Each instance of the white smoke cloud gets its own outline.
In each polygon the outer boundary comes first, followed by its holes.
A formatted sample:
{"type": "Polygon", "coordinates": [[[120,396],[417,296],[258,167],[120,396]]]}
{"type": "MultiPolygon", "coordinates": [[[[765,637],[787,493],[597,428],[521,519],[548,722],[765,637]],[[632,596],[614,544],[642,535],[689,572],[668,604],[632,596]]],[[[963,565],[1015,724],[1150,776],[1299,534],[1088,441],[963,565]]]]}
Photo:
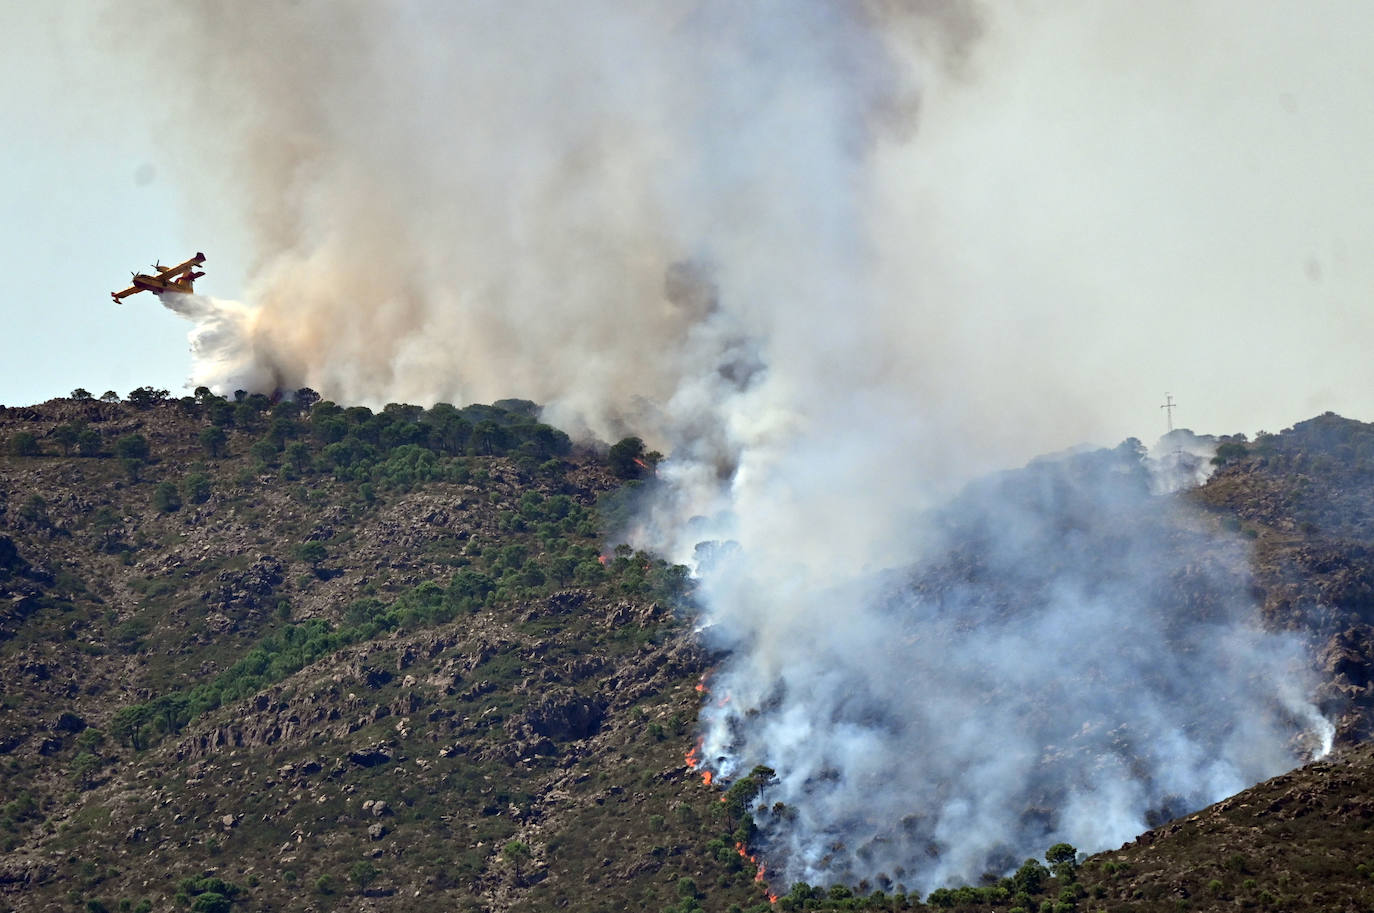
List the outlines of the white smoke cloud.
{"type": "MultiPolygon", "coordinates": [[[[728,710],[707,712],[707,756],[721,772],[765,761],[782,777],[766,796],[794,807],[796,818],[764,820],[766,845],[790,877],[898,877],[925,887],[1037,852],[1058,836],[1095,849],[1138,832],[1151,808],[1202,803],[1294,762],[1289,737],[1313,726],[1295,643],[1251,630],[1222,583],[1244,590],[1243,575],[1210,566],[1196,575],[1220,614],[1189,621],[1168,573],[1179,535],[1126,469],[1085,485],[1045,470],[1072,503],[1017,502],[995,485],[964,496],[949,516],[997,529],[978,541],[990,573],[973,579],[924,567],[948,543],[928,512],[978,473],[1118,428],[1122,411],[1149,411],[1177,371],[1238,401],[1274,393],[1241,329],[1274,323],[1313,382],[1372,369],[1350,346],[1371,317],[1351,304],[1361,281],[1353,245],[1374,206],[1353,205],[1350,174],[1331,168],[1290,193],[1279,180],[1316,147],[1283,119],[1281,95],[1257,101],[1253,65],[1291,36],[1313,48],[1316,13],[1286,32],[1283,13],[1235,2],[1114,7],[1035,3],[989,11],[957,0],[592,3],[147,3],[121,5],[104,27],[131,20],[151,45],[166,140],[197,189],[201,228],[241,226],[255,255],[244,306],[195,298],[174,305],[196,323],[197,377],[223,389],[310,386],[339,401],[486,401],[515,395],[546,403],[549,420],[605,438],[639,432],[673,455],[637,540],[689,561],[704,538],[734,541],[732,556],[701,569],[711,635],[734,651],[717,679],[733,696],[728,710]],[[1032,533],[1066,518],[1086,527],[1121,518],[1116,555],[1096,557],[1081,536],[1048,555],[1032,533]],[[1316,294],[1344,315],[1312,332],[1287,304],[1316,294]],[[1234,62],[1206,55],[1221,30],[1241,48],[1234,62]],[[1317,293],[1303,263],[1309,239],[1326,280],[1317,293]],[[1005,592],[1014,581],[1035,590],[1021,605],[1005,592]]],[[[1293,52],[1275,70],[1314,111],[1340,68],[1302,71],[1293,52]]]]}
{"type": "Polygon", "coordinates": [[[1142,448],[1125,447],[1045,460],[972,486],[923,526],[940,533],[910,569],[836,583],[832,567],[788,566],[746,542],[704,567],[709,640],[732,653],[711,676],[701,757],[704,767],[728,778],[761,763],[779,770],[779,780],[760,796],[766,854],[782,885],[795,879],[921,889],[1000,873],[1061,840],[1089,850],[1119,845],[1160,821],[1209,804],[1330,748],[1333,729],[1309,702],[1310,662],[1303,640],[1254,628],[1244,546],[1216,538],[1176,501],[1151,494],[1155,476],[1142,448]]]}

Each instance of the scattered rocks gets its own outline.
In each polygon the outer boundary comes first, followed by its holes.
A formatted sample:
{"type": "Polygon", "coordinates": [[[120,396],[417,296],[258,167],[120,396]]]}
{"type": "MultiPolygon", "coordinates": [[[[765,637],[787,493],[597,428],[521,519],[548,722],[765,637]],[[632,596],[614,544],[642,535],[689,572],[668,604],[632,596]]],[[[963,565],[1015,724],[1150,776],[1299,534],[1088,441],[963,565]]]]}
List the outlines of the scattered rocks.
{"type": "Polygon", "coordinates": [[[251,565],[242,571],[224,571],[216,577],[217,586],[200,594],[202,601],[231,617],[235,614],[235,610],[260,610],[268,606],[272,593],[283,580],[283,566],[280,560],[271,555],[262,555],[251,565]]]}
{"type": "Polygon", "coordinates": [[[531,734],[559,741],[584,739],[596,733],[605,715],[606,706],[604,702],[573,693],[544,697],[523,714],[506,724],[506,732],[514,737],[531,734]]]}
{"type": "Polygon", "coordinates": [[[371,767],[390,762],[393,755],[381,745],[368,748],[354,750],[349,753],[348,760],[356,765],[364,767],[371,767]]]}
{"type": "Polygon", "coordinates": [[[80,732],[87,728],[87,724],[83,718],[69,711],[63,711],[50,727],[53,732],[75,734],[80,732]]]}

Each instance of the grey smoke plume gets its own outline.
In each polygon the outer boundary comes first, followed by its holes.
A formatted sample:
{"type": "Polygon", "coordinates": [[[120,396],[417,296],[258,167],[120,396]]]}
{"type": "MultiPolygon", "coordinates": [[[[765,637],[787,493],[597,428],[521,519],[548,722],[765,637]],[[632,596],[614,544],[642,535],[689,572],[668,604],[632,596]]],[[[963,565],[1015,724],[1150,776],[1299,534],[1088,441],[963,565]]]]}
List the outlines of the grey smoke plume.
{"type": "MultiPolygon", "coordinates": [[[[1247,626],[1242,553],[1181,573],[1178,558],[1208,538],[1142,489],[1138,455],[1036,468],[1042,493],[990,482],[966,492],[934,523],[929,511],[979,472],[1098,433],[1130,399],[1114,368],[1165,355],[1141,328],[1150,309],[1174,301],[1213,346],[1199,299],[1236,300],[1231,317],[1255,301],[1246,289],[1226,299],[1215,276],[1249,279],[1251,259],[1217,247],[1200,265],[1171,248],[1163,285],[1134,280],[1160,273],[1105,201],[1146,199],[1138,222],[1173,240],[1181,228],[1157,202],[1206,196],[1168,193],[1173,164],[1132,186],[1140,145],[1082,75],[1049,80],[1063,95],[1022,99],[997,67],[1035,73],[1037,46],[1108,48],[1151,33],[1071,4],[1018,45],[1012,26],[957,0],[666,0],[660,3],[148,3],[118,9],[158,49],[155,93],[168,114],[165,137],[196,186],[202,227],[244,228],[254,261],[243,305],[198,298],[177,304],[196,323],[197,378],[225,389],[311,386],[339,401],[484,401],[515,395],[547,403],[549,420],[608,439],[633,430],[671,453],[660,492],[634,533],[639,542],[700,565],[708,635],[733,651],[715,679],[732,702],[706,712],[705,755],[722,774],[766,762],[781,775],[765,795],[796,812],[763,819],[765,848],[787,878],[891,877],[919,889],[1014,862],[1062,836],[1090,850],[1130,836],[1151,816],[1203,803],[1295,762],[1294,737],[1321,729],[1304,693],[1298,645],[1247,626]],[[1067,148],[1052,126],[1101,117],[1118,132],[1089,131],[1098,145],[1067,148]],[[734,543],[710,559],[703,539],[734,543]]],[[[1199,13],[1169,19],[1168,38],[1210,37],[1199,13]]],[[[1151,112],[1152,62],[1121,90],[1151,112]]],[[[1186,352],[1170,363],[1209,366],[1212,350],[1186,352]]],[[[1230,237],[1209,210],[1205,238],[1230,237]]]]}
{"type": "Polygon", "coordinates": [[[763,791],[758,813],[769,864],[788,880],[868,882],[875,887],[929,888],[1004,872],[1060,840],[1091,850],[1119,845],[1154,825],[1210,803],[1329,749],[1334,729],[1307,700],[1309,662],[1301,638],[1264,633],[1253,626],[1245,547],[1219,538],[1175,499],[1150,494],[1156,483],[1144,450],[1130,442],[1120,448],[1037,461],[1024,470],[982,480],[937,513],[924,557],[905,570],[835,582],[835,573],[757,563],[750,547],[707,550],[704,575],[712,611],[704,637],[733,652],[711,678],[701,759],[727,779],[763,762],[779,771],[779,782],[763,791]]]}

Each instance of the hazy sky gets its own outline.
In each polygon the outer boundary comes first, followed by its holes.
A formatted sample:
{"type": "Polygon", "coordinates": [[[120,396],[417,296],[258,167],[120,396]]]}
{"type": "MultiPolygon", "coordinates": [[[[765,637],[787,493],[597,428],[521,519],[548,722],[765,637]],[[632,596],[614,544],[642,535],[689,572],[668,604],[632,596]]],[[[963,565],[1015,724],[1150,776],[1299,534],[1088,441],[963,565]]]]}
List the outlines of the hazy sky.
{"type": "Polygon", "coordinates": [[[7,280],[0,306],[5,328],[0,334],[0,404],[17,405],[41,401],[82,385],[97,395],[110,388],[122,394],[146,383],[179,391],[190,371],[185,324],[163,309],[153,297],[144,293],[115,306],[108,295],[126,286],[131,270],[146,271],[152,262],[175,263],[202,249],[208,256],[205,290],[232,296],[238,288],[222,239],[198,235],[186,209],[191,202],[214,208],[214,199],[197,200],[195,187],[169,182],[167,156],[157,137],[159,98],[120,92],[120,56],[130,68],[143,68],[155,49],[129,44],[127,28],[105,34],[120,45],[118,56],[98,47],[101,3],[75,0],[55,4],[6,3],[0,6],[0,121],[6,141],[0,145],[0,271],[7,280]]]}
{"type": "MultiPolygon", "coordinates": [[[[990,383],[988,396],[1002,396],[1008,434],[1051,413],[1108,416],[1064,425],[1065,447],[1087,432],[1107,443],[1130,433],[1150,439],[1164,427],[1159,405],[1168,390],[1180,404],[1175,420],[1201,431],[1275,430],[1326,409],[1374,419],[1374,310],[1374,6],[1352,2],[1273,3],[1223,0],[1130,3],[1064,2],[999,3],[960,80],[941,79],[929,86],[917,140],[883,153],[884,185],[894,196],[884,270],[920,272],[919,286],[957,313],[963,300],[979,303],[969,318],[927,327],[961,353],[977,345],[994,372],[1058,375],[1055,384],[1029,384],[1020,400],[990,383]],[[914,225],[925,242],[905,246],[914,225]]],[[[108,295],[155,258],[170,264],[201,250],[209,256],[202,291],[232,299],[248,284],[246,244],[233,230],[233,187],[221,174],[199,183],[185,146],[162,142],[165,108],[146,87],[159,79],[158,31],[141,27],[147,4],[72,0],[58,4],[4,4],[0,9],[0,187],[6,219],[0,230],[4,331],[0,336],[0,403],[36,402],[83,385],[95,393],[149,384],[180,390],[191,370],[185,323],[144,294],[114,306],[108,295]]],[[[951,364],[946,383],[960,387],[962,409],[981,395],[964,368],[951,364]]],[[[167,72],[167,92],[176,93],[177,72],[167,72]]]]}

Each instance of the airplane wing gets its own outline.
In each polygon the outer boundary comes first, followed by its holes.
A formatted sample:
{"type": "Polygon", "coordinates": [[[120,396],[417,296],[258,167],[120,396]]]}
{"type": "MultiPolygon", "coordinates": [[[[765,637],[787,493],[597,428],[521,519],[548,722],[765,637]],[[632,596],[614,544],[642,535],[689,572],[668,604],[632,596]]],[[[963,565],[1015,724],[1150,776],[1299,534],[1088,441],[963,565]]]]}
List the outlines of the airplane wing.
{"type": "Polygon", "coordinates": [[[123,298],[137,293],[143,290],[135,286],[130,286],[130,287],[118,292],[111,293],[113,300],[117,303],[123,298]]]}
{"type": "Polygon", "coordinates": [[[158,278],[172,278],[190,270],[197,266],[201,265],[205,259],[205,255],[198,251],[195,256],[178,265],[160,268],[158,272],[158,278]]]}

